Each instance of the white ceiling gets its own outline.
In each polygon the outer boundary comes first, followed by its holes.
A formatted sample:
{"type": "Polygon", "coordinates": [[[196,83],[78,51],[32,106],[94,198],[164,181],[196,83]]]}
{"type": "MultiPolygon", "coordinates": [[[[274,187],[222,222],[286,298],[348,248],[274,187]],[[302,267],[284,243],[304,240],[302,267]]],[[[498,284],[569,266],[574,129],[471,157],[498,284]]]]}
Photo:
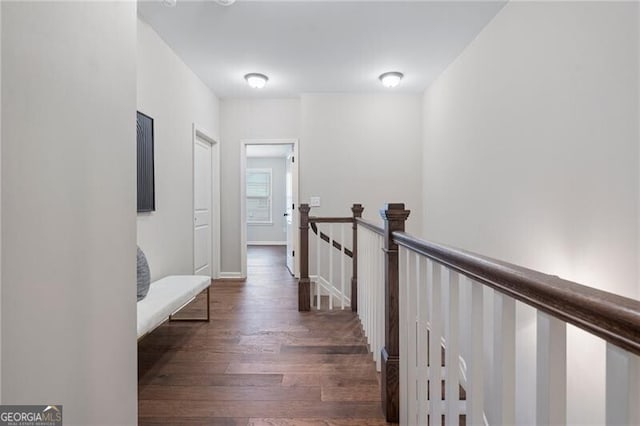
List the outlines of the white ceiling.
{"type": "Polygon", "coordinates": [[[292,145],[283,144],[269,145],[263,144],[258,145],[246,145],[246,157],[272,157],[285,158],[291,153],[292,149],[292,145]]]}
{"type": "Polygon", "coordinates": [[[227,8],[210,1],[193,1],[177,0],[177,6],[170,8],[162,5],[160,1],[138,2],[139,17],[149,23],[195,73],[221,98],[238,97],[292,97],[311,92],[370,92],[419,93],[450,64],[504,5],[506,1],[329,1],[313,0],[299,1],[239,0],[227,8]],[[376,78],[382,73],[395,70],[403,72],[406,77],[396,89],[385,89],[376,78]],[[266,88],[259,90],[249,88],[242,77],[249,72],[266,73],[270,79],[266,88]]]}

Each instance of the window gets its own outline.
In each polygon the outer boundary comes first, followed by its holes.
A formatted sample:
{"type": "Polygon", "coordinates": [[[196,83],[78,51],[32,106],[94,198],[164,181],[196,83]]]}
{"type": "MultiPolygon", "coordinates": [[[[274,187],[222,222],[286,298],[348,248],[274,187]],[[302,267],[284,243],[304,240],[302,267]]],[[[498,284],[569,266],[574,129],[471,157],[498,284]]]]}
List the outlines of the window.
{"type": "Polygon", "coordinates": [[[268,224],[272,223],[272,169],[257,169],[251,168],[247,169],[246,180],[246,191],[247,223],[259,223],[268,224]]]}

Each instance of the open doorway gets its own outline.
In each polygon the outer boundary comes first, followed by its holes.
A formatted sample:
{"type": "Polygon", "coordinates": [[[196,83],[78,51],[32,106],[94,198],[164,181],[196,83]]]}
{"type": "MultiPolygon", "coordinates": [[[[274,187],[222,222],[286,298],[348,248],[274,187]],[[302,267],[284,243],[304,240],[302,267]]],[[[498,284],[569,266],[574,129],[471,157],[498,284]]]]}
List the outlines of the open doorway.
{"type": "Polygon", "coordinates": [[[291,275],[298,276],[298,263],[296,259],[298,219],[297,209],[298,197],[298,179],[297,140],[289,139],[285,140],[242,140],[241,167],[241,226],[242,272],[245,277],[247,273],[247,253],[251,252],[253,260],[260,253],[265,253],[272,260],[282,264],[291,275]]]}

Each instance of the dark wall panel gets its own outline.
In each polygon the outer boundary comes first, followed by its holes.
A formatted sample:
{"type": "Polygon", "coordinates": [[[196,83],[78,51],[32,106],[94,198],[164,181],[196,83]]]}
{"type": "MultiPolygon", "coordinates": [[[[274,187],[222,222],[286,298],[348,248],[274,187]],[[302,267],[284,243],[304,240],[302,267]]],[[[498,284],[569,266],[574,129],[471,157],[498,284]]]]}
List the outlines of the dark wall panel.
{"type": "Polygon", "coordinates": [[[154,166],[154,144],[153,119],[138,111],[137,116],[137,212],[149,212],[155,210],[154,166]]]}

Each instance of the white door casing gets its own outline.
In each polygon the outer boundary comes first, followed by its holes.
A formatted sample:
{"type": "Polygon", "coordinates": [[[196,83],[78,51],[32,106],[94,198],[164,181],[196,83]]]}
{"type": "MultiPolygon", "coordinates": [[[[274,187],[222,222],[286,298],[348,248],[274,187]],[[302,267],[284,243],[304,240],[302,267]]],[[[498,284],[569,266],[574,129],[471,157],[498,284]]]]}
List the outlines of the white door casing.
{"type": "Polygon", "coordinates": [[[194,274],[209,276],[216,279],[219,271],[219,183],[218,148],[217,143],[194,125],[193,130],[193,186],[194,260],[194,274]]]}
{"type": "MultiPolygon", "coordinates": [[[[241,277],[247,277],[247,229],[246,206],[246,159],[247,145],[291,145],[293,148],[292,179],[293,211],[292,219],[293,239],[293,248],[292,252],[298,253],[299,238],[298,237],[298,213],[297,215],[299,192],[299,180],[298,139],[246,139],[241,140],[240,171],[240,212],[241,218],[240,223],[241,239],[240,243],[241,253],[241,277]]],[[[295,277],[299,277],[299,257],[294,255],[293,262],[293,273],[295,277]]]]}
{"type": "Polygon", "coordinates": [[[206,275],[211,276],[211,256],[212,246],[211,223],[211,198],[212,188],[211,145],[207,142],[197,138],[194,147],[194,273],[197,275],[206,275]]]}

